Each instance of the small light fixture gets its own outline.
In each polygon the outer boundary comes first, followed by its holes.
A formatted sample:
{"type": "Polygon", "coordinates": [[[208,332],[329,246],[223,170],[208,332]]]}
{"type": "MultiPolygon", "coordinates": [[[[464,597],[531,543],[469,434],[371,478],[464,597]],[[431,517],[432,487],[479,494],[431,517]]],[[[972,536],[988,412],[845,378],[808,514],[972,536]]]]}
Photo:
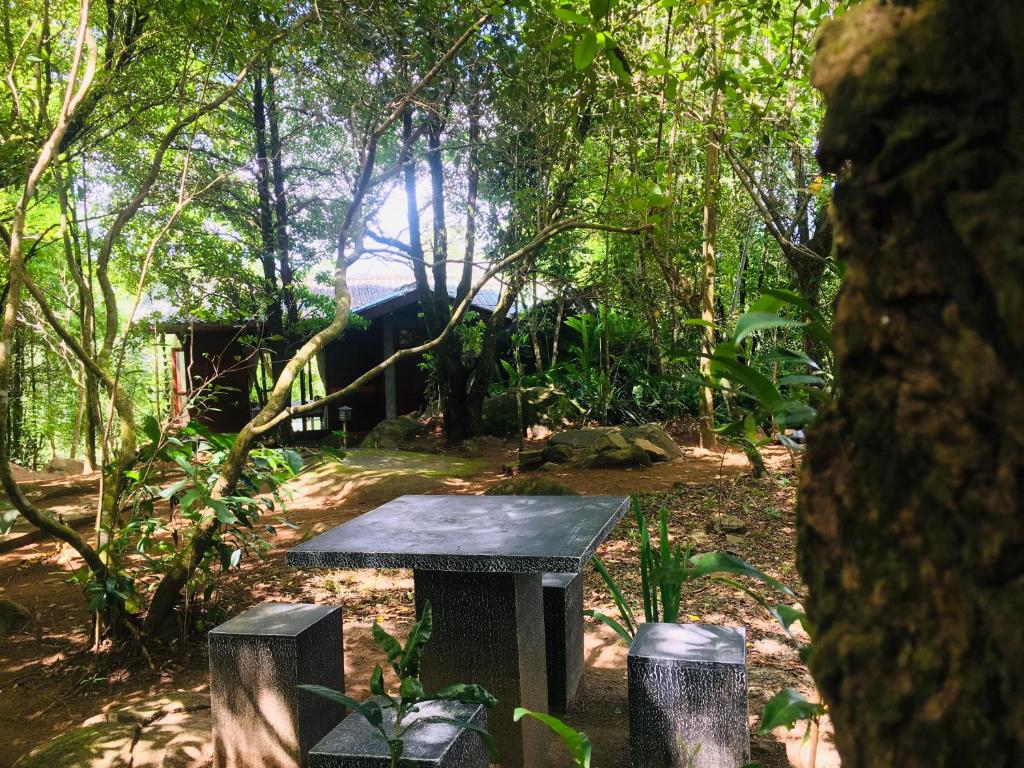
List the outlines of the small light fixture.
{"type": "Polygon", "coordinates": [[[342,428],[342,447],[347,449],[348,424],[351,420],[352,416],[352,407],[345,405],[338,407],[338,416],[341,422],[342,428]]]}

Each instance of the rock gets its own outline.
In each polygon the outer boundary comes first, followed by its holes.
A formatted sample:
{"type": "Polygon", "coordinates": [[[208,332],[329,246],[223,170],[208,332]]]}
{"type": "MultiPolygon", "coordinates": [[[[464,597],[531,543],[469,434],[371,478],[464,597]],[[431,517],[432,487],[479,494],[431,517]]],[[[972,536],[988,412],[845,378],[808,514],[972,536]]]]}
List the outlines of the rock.
{"type": "Polygon", "coordinates": [[[612,444],[614,448],[621,449],[628,448],[630,444],[620,432],[612,430],[607,432],[608,439],[612,444]]]}
{"type": "Polygon", "coordinates": [[[670,457],[667,451],[645,438],[636,438],[633,443],[638,448],[645,451],[652,462],[656,462],[667,461],[670,457]]]}
{"type": "Polygon", "coordinates": [[[360,447],[364,448],[385,449],[397,449],[417,433],[421,426],[418,419],[410,415],[406,415],[380,421],[363,440],[360,447]]]}
{"type": "Polygon", "coordinates": [[[680,458],[683,454],[682,450],[665,430],[659,424],[647,424],[629,427],[623,427],[621,431],[624,437],[635,444],[638,439],[645,439],[665,451],[669,459],[680,458]]]}
{"type": "Polygon", "coordinates": [[[725,515],[720,517],[716,517],[711,523],[711,529],[718,533],[735,534],[739,534],[743,533],[748,529],[744,520],[732,515],[725,515]]]}
{"type": "Polygon", "coordinates": [[[592,428],[590,429],[581,429],[569,430],[553,435],[549,441],[549,446],[563,445],[578,450],[586,450],[598,453],[616,448],[615,444],[609,436],[609,430],[605,428],[592,428]]]}
{"type": "Polygon", "coordinates": [[[11,633],[18,631],[31,622],[33,618],[32,613],[24,606],[12,600],[6,599],[0,599],[0,637],[4,637],[11,633]]]}
{"type": "Polygon", "coordinates": [[[626,448],[616,448],[598,453],[585,461],[582,466],[589,468],[643,467],[650,466],[651,460],[643,449],[633,445],[626,448]]]}
{"type": "Polygon", "coordinates": [[[131,766],[135,768],[189,768],[210,765],[213,759],[212,726],[208,696],[185,692],[142,701],[90,718],[80,727],[69,730],[19,759],[15,764],[16,768],[97,768],[109,766],[131,766]]]}
{"type": "Polygon", "coordinates": [[[725,537],[728,545],[732,547],[737,547],[742,545],[745,541],[744,537],[740,534],[727,534],[725,537]]]}
{"type": "Polygon", "coordinates": [[[57,472],[69,474],[82,474],[84,471],[84,463],[80,460],[54,456],[51,460],[47,467],[47,472],[57,472]]]}
{"type": "Polygon", "coordinates": [[[500,482],[485,491],[485,495],[511,495],[515,496],[526,495],[549,496],[579,496],[578,492],[562,484],[550,479],[531,474],[514,477],[500,482]]]}
{"type": "MultiPolygon", "coordinates": [[[[521,393],[523,413],[522,418],[524,428],[529,428],[537,425],[556,426],[563,422],[570,407],[563,393],[554,387],[540,386],[522,389],[521,393]]],[[[511,389],[486,399],[483,404],[483,420],[486,433],[498,437],[512,437],[517,435],[519,430],[519,422],[516,391],[511,389]]]]}
{"type": "Polygon", "coordinates": [[[544,450],[543,454],[544,458],[547,462],[562,463],[572,462],[576,457],[576,453],[572,447],[562,444],[556,444],[552,445],[548,445],[544,450]]]}
{"type": "Polygon", "coordinates": [[[538,469],[543,472],[552,472],[561,470],[563,467],[556,463],[548,462],[544,462],[538,469]]]}
{"type": "Polygon", "coordinates": [[[544,451],[537,449],[535,450],[523,450],[518,452],[518,463],[521,468],[535,467],[541,465],[544,461],[544,451]]]}

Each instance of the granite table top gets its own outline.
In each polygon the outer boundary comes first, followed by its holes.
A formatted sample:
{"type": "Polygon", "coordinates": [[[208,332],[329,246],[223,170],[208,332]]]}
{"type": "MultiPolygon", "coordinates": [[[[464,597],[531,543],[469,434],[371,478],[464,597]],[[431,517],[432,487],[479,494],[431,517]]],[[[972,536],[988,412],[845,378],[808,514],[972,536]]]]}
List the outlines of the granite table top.
{"type": "Polygon", "coordinates": [[[287,563],[302,568],[409,568],[438,571],[535,573],[580,571],[629,508],[629,497],[595,496],[475,496],[407,495],[396,499],[313,538],[287,552],[287,563]]]}

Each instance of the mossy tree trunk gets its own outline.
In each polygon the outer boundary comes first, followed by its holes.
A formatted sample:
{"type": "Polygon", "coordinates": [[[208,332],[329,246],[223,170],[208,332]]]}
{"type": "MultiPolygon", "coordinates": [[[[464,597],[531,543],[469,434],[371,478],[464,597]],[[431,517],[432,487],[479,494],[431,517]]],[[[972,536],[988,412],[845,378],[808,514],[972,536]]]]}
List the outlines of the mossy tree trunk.
{"type": "Polygon", "coordinates": [[[837,255],[849,265],[834,321],[840,395],[810,435],[799,508],[799,564],[810,594],[807,606],[815,637],[811,668],[831,711],[844,767],[1024,766],[1024,417],[1024,5],[1019,0],[868,2],[825,30],[814,77],[829,106],[819,148],[823,166],[843,174],[834,197],[837,255]]]}

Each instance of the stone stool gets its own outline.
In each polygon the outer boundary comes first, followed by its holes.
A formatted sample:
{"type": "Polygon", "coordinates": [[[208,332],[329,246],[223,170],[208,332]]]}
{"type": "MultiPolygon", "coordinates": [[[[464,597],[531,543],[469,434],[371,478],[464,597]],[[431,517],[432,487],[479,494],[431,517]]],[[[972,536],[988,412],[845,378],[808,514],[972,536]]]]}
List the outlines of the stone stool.
{"type": "Polygon", "coordinates": [[[545,573],[542,578],[549,711],[558,714],[564,714],[574,702],[582,676],[584,667],[583,596],[583,576],[579,573],[545,573]]]}
{"type": "Polygon", "coordinates": [[[628,655],[628,678],[631,756],[634,768],[740,768],[748,762],[749,747],[745,635],[745,629],[709,625],[648,623],[641,624],[628,655]]]}
{"type": "MultiPolygon", "coordinates": [[[[478,734],[471,730],[454,724],[435,722],[412,727],[404,738],[403,766],[429,768],[489,768],[490,757],[478,734]]],[[[311,749],[308,758],[308,768],[390,768],[391,760],[387,744],[379,732],[360,714],[353,712],[311,749]]],[[[419,712],[406,719],[404,725],[422,717],[441,717],[469,723],[482,728],[486,727],[486,711],[483,705],[449,701],[433,701],[417,705],[419,712]]],[[[384,709],[384,726],[390,731],[394,725],[394,708],[384,709]]]]}
{"type": "Polygon", "coordinates": [[[341,607],[303,604],[262,603],[223,623],[209,633],[209,657],[215,761],[216,768],[300,768],[306,765],[306,753],[345,716],[343,705],[296,687],[301,684],[317,684],[344,691],[344,672],[342,616],[341,607]]]}

